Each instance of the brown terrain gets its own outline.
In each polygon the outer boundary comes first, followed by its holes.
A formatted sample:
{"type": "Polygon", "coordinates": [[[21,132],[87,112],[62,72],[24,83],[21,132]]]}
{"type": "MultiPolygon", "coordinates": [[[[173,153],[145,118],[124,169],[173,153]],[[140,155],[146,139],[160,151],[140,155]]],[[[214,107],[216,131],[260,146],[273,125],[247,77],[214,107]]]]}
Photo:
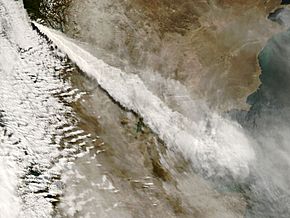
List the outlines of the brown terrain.
{"type": "MultiPolygon", "coordinates": [[[[260,84],[259,77],[260,71],[257,58],[259,52],[271,36],[280,30],[279,26],[267,19],[268,14],[280,5],[280,0],[265,1],[257,0],[128,0],[68,0],[64,2],[55,0],[60,4],[51,13],[50,25],[57,26],[67,34],[88,44],[92,52],[114,65],[121,65],[129,71],[143,72],[147,70],[159,73],[164,77],[178,80],[188,88],[194,98],[206,99],[213,108],[221,110],[229,110],[234,108],[247,109],[246,99],[248,95],[255,91],[260,84]],[[53,16],[59,11],[59,17],[53,16]]],[[[76,195],[75,201],[79,203],[83,200],[92,199],[76,212],[80,215],[97,211],[101,215],[102,208],[106,208],[107,217],[131,217],[156,217],[156,213],[160,217],[244,217],[248,201],[238,189],[220,193],[213,188],[212,184],[194,173],[180,154],[172,152],[144,125],[141,132],[135,130],[140,121],[138,116],[122,110],[94,83],[76,69],[64,73],[66,79],[85,94],[82,100],[71,105],[79,118],[79,127],[96,140],[89,143],[91,150],[89,155],[79,158],[76,164],[76,171],[85,176],[81,177],[76,173],[71,174],[59,209],[65,215],[70,202],[71,195],[76,195]],[[94,186],[93,182],[100,180],[104,174],[119,190],[101,191],[94,186]],[[118,200],[121,205],[110,205],[118,200]],[[80,190],[88,190],[82,195],[80,190]]]]}
{"type": "Polygon", "coordinates": [[[267,19],[268,14],[280,5],[281,0],[237,0],[233,1],[229,0],[129,0],[125,1],[117,0],[109,0],[103,1],[89,0],[83,1],[73,0],[67,12],[65,33],[89,43],[97,48],[101,48],[118,58],[124,60],[136,69],[153,71],[159,73],[166,78],[170,78],[178,80],[188,88],[194,98],[203,98],[215,109],[228,110],[236,108],[247,109],[246,99],[248,95],[255,91],[260,84],[259,77],[260,71],[257,58],[259,52],[271,36],[280,30],[279,26],[267,19]]]}

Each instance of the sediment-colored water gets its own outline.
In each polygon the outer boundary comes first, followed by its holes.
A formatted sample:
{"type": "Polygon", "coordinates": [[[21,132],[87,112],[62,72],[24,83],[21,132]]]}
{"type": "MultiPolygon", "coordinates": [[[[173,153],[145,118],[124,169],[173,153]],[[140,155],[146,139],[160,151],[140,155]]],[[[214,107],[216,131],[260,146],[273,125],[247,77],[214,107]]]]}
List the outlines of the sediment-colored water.
{"type": "MultiPolygon", "coordinates": [[[[1,81],[0,98],[0,154],[0,217],[289,217],[289,185],[287,173],[289,166],[289,131],[287,46],[288,32],[274,36],[259,55],[262,72],[260,88],[246,101],[247,96],[259,86],[256,55],[270,35],[284,28],[266,19],[266,15],[280,2],[270,1],[266,3],[248,1],[231,3],[226,1],[170,2],[132,1],[70,1],[24,2],[33,19],[39,18],[59,30],[63,31],[65,35],[37,24],[31,25],[21,2],[0,0],[1,35],[0,66],[1,81]],[[250,108],[249,112],[236,111],[238,121],[220,112],[232,108],[250,108]],[[54,17],[56,11],[63,12],[54,17]]],[[[281,16],[277,12],[277,18],[285,28],[288,14],[281,16]]]]}

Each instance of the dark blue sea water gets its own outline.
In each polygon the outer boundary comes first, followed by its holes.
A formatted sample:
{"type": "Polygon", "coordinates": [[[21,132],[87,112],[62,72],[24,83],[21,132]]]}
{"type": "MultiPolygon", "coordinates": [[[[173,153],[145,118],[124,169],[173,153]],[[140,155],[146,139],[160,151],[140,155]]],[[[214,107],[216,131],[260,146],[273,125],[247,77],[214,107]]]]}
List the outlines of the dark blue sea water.
{"type": "MultiPolygon", "coordinates": [[[[244,121],[246,128],[250,131],[252,136],[256,141],[257,158],[258,162],[253,170],[253,175],[250,187],[248,206],[247,217],[290,217],[290,178],[289,174],[290,164],[290,86],[290,29],[272,37],[259,55],[259,61],[262,72],[260,79],[262,83],[255,93],[248,97],[248,102],[251,106],[250,112],[248,112],[244,121]]],[[[288,17],[290,16],[290,12],[286,10],[280,10],[271,15],[270,19],[279,23],[287,27],[289,23],[288,17]]]]}

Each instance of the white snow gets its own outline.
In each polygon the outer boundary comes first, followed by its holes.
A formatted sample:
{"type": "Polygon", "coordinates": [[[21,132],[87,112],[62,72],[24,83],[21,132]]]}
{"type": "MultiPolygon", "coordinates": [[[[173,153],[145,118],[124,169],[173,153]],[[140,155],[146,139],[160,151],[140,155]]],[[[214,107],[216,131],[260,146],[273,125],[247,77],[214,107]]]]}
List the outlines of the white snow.
{"type": "Polygon", "coordinates": [[[226,120],[214,113],[209,115],[209,121],[211,128],[207,129],[207,123],[196,122],[185,117],[181,114],[171,109],[159,98],[148,89],[137,75],[129,74],[109,65],[98,59],[82,48],[76,42],[57,32],[37,23],[34,23],[40,31],[56,44],[62,51],[68,55],[70,59],[78,65],[80,69],[96,80],[104,90],[124,107],[137,113],[143,117],[146,124],[172,149],[177,149],[182,152],[184,156],[192,161],[194,167],[204,172],[209,176],[224,176],[229,173],[236,178],[244,178],[248,176],[249,172],[249,165],[255,156],[254,152],[247,137],[240,126],[232,121],[226,120]]]}

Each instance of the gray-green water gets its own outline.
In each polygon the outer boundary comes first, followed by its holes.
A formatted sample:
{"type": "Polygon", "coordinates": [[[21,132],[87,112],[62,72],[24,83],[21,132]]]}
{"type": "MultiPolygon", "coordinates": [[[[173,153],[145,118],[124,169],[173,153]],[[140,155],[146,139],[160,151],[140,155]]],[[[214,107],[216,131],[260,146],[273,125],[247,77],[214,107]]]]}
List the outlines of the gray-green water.
{"type": "MultiPolygon", "coordinates": [[[[50,65],[40,74],[36,71],[19,69],[9,74],[4,70],[0,71],[5,77],[2,83],[6,90],[13,90],[13,85],[20,88],[23,81],[28,83],[30,89],[23,89],[24,95],[15,95],[12,91],[0,92],[7,100],[14,98],[19,100],[19,105],[33,105],[21,113],[22,106],[18,107],[19,120],[9,121],[15,110],[11,110],[11,116],[7,117],[7,113],[0,108],[0,130],[4,132],[2,142],[6,145],[21,143],[12,141],[4,128],[15,124],[15,128],[27,131],[26,124],[22,125],[21,118],[34,117],[34,113],[41,112],[28,136],[32,139],[37,126],[50,128],[39,139],[38,144],[56,145],[53,162],[42,169],[41,160],[31,160],[29,167],[24,166],[25,175],[20,186],[22,192],[18,193],[26,206],[35,204],[25,197],[32,195],[36,199],[46,199],[45,204],[53,211],[45,213],[55,217],[216,217],[289,217],[290,206],[290,178],[288,174],[290,163],[289,128],[290,58],[290,32],[285,32],[274,36],[260,54],[259,58],[262,71],[260,88],[247,99],[252,108],[240,120],[243,128],[224,117],[203,107],[203,101],[189,101],[188,95],[183,102],[176,94],[185,93],[182,85],[178,81],[166,80],[159,76],[149,74],[141,77],[147,87],[171,107],[189,119],[196,121],[200,128],[206,128],[202,135],[196,137],[201,144],[209,138],[213,138],[218,135],[234,144],[240,152],[244,152],[243,147],[237,147],[249,143],[255,154],[255,159],[250,165],[249,175],[244,179],[237,179],[228,171],[218,169],[209,169],[216,163],[207,163],[205,159],[200,161],[197,166],[193,166],[188,154],[195,154],[190,150],[179,151],[165,143],[145,125],[139,115],[122,107],[101,88],[95,79],[90,78],[56,49],[48,50],[53,47],[49,42],[41,41],[46,49],[37,51],[42,55],[49,54],[62,64],[56,69],[50,65]],[[47,174],[54,166],[54,162],[59,163],[57,173],[47,180],[47,174]],[[50,116],[44,115],[42,108],[49,110],[54,109],[50,116]],[[45,92],[46,100],[38,102],[41,92],[45,92]],[[47,183],[39,188],[37,184],[44,178],[47,183]],[[55,107],[42,102],[58,101],[55,107]],[[49,88],[50,84],[58,87],[57,93],[49,88]],[[245,138],[235,135],[236,127],[245,138]],[[31,94],[33,99],[29,101],[27,99],[31,94]],[[158,82],[156,87],[152,79],[158,82]],[[238,142],[243,139],[245,144],[238,142]],[[214,173],[209,175],[206,170],[214,173]],[[222,125],[216,119],[222,120],[222,125]]],[[[71,26],[65,26],[63,14],[55,19],[51,17],[53,11],[49,12],[49,16],[45,18],[39,1],[24,1],[33,18],[44,18],[57,29],[70,31],[71,26]]],[[[106,55],[103,59],[116,66],[121,66],[123,70],[133,71],[124,60],[120,61],[103,49],[94,52],[95,45],[79,43],[97,56],[106,55]]],[[[2,17],[3,29],[0,42],[7,43],[6,36],[7,27],[13,26],[2,17]]],[[[28,60],[35,63],[28,49],[20,49],[24,64],[28,60]]],[[[9,9],[4,7],[8,1],[0,0],[1,12],[9,9]]],[[[36,218],[40,212],[39,208],[31,209],[36,218]]],[[[219,142],[215,149],[223,148],[223,142],[219,142]]],[[[22,153],[32,152],[27,143],[28,149],[22,153]]],[[[84,26],[80,31],[87,31],[84,26]]],[[[35,62],[36,67],[42,64],[35,62]]]]}

